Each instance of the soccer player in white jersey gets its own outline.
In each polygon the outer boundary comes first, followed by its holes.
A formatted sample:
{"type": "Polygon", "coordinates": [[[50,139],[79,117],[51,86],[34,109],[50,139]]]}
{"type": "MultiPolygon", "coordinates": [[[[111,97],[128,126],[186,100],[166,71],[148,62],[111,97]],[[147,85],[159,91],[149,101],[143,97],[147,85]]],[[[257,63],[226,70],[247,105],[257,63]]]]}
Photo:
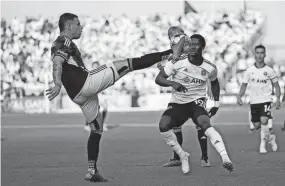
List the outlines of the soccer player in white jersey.
{"type": "MultiPolygon", "coordinates": [[[[208,159],[208,143],[207,136],[205,136],[204,132],[201,127],[197,126],[196,125],[197,133],[197,137],[200,145],[202,157],[201,155],[201,166],[204,167],[210,167],[211,165],[209,160],[208,159]]],[[[168,29],[168,35],[170,42],[170,47],[172,47],[176,45],[179,41],[181,37],[185,36],[185,32],[182,28],[177,26],[173,26],[168,29]]],[[[172,158],[166,163],[162,166],[167,167],[180,166],[181,164],[180,158],[178,154],[175,151],[173,154],[173,158],[172,158]]],[[[175,127],[174,126],[173,131],[176,136],[178,143],[182,146],[183,141],[182,124],[178,124],[182,126],[175,127]]],[[[162,63],[165,62],[165,61],[161,62],[160,61],[157,65],[160,70],[166,65],[162,63]]],[[[182,54],[182,58],[187,58],[188,54],[182,54]]],[[[211,95],[211,90],[208,89],[208,95],[211,95]]],[[[207,85],[210,85],[209,81],[207,81],[207,85]]],[[[171,76],[170,79],[171,81],[171,76]]]]}
{"type": "Polygon", "coordinates": [[[190,50],[186,53],[189,53],[188,58],[182,59],[175,62],[168,62],[165,66],[159,73],[156,79],[156,83],[161,86],[167,87],[169,86],[173,87],[172,97],[167,109],[162,116],[159,123],[159,130],[165,141],[168,146],[179,155],[182,165],[182,172],[185,174],[189,173],[191,169],[189,161],[190,156],[188,152],[185,152],[179,144],[175,135],[172,130],[173,128],[184,124],[190,117],[194,123],[203,129],[205,134],[210,140],[212,144],[220,155],[223,162],[223,167],[227,169],[230,172],[234,170],[234,166],[229,157],[222,138],[220,134],[210,125],[210,117],[214,116],[218,110],[220,89],[219,83],[217,77],[217,69],[215,65],[203,58],[202,53],[206,43],[204,37],[198,34],[194,34],[188,39],[177,45],[182,45],[182,51],[184,46],[190,50]],[[205,108],[205,101],[207,90],[207,79],[211,80],[212,91],[214,98],[216,104],[208,113],[205,108]],[[167,79],[171,76],[172,80],[167,79]]]}
{"type": "MultiPolygon", "coordinates": [[[[51,50],[51,55],[53,63],[53,77],[54,85],[45,92],[51,102],[60,92],[62,85],[64,86],[70,99],[80,107],[91,129],[90,135],[87,143],[88,165],[88,172],[85,176],[86,181],[99,182],[104,182],[108,181],[100,175],[97,168],[97,163],[99,152],[99,146],[103,129],[102,115],[99,111],[99,105],[98,94],[112,85],[122,77],[132,71],[147,68],[167,58],[172,52],[177,56],[180,52],[180,48],[165,51],[148,54],[138,57],[114,61],[108,64],[102,65],[97,68],[90,71],[85,67],[80,51],[73,40],[80,39],[83,27],[81,25],[77,15],[70,13],[65,13],[60,16],[58,24],[60,32],[60,36],[54,41],[51,50]]],[[[183,37],[179,43],[184,41],[183,37]]]]}
{"type": "MultiPolygon", "coordinates": [[[[268,127],[270,132],[273,133],[274,133],[273,128],[273,113],[271,113],[271,114],[268,118],[268,127]]],[[[255,129],[255,127],[252,121],[252,117],[250,109],[249,111],[249,129],[250,127],[249,133],[252,133],[255,129]]],[[[273,92],[272,95],[274,95],[273,92]]]]}
{"type": "Polygon", "coordinates": [[[266,56],[266,49],[263,45],[259,45],[255,47],[254,52],[256,61],[254,65],[249,68],[245,71],[244,76],[243,82],[240,88],[240,91],[237,97],[238,102],[239,106],[243,104],[242,97],[245,93],[248,85],[249,85],[250,107],[252,121],[254,125],[256,130],[261,128],[260,137],[261,135],[260,149],[260,153],[267,153],[266,146],[267,141],[272,147],[272,151],[277,151],[276,137],[274,133],[270,133],[268,124],[268,120],[271,114],[272,101],[272,87],[274,87],[276,91],[276,98],[277,96],[276,105],[276,109],[280,109],[281,105],[280,100],[281,93],[277,75],[276,74],[273,69],[265,64],[264,60],[266,56]]]}

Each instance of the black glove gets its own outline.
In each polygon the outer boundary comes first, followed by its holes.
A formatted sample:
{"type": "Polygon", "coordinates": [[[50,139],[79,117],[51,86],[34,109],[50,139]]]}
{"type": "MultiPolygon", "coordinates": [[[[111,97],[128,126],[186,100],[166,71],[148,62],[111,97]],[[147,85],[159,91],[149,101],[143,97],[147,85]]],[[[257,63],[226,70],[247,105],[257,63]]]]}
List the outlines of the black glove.
{"type": "Polygon", "coordinates": [[[218,111],[219,107],[212,107],[209,112],[209,116],[210,118],[215,115],[216,115],[217,111],[218,111]]]}
{"type": "Polygon", "coordinates": [[[216,114],[218,110],[220,105],[219,101],[215,101],[214,105],[215,106],[211,108],[209,112],[209,116],[210,118],[215,115],[216,115],[216,114]]]}

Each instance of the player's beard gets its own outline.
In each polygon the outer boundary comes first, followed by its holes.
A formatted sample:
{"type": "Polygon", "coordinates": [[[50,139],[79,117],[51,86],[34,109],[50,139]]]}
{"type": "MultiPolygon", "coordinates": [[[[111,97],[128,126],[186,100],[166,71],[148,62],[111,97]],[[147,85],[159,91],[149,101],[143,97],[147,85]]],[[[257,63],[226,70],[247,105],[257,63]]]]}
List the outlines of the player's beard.
{"type": "Polygon", "coordinates": [[[81,36],[81,31],[78,35],[73,38],[74,39],[79,39],[81,36]]]}

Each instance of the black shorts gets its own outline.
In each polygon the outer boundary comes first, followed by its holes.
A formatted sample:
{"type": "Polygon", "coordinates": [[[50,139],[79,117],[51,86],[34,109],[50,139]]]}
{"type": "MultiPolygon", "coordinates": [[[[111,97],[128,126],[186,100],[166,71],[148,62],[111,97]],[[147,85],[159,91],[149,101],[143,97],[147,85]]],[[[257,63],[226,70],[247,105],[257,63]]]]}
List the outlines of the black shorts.
{"type": "Polygon", "coordinates": [[[204,98],[200,98],[196,100],[195,101],[184,104],[170,103],[169,102],[167,110],[163,113],[162,117],[163,116],[167,116],[171,117],[171,120],[173,127],[179,127],[183,125],[190,117],[197,126],[197,118],[202,115],[210,116],[208,114],[208,113],[205,108],[206,104],[206,99],[204,98]]]}
{"type": "Polygon", "coordinates": [[[254,122],[260,122],[260,118],[263,117],[261,116],[271,118],[271,111],[272,103],[270,102],[265,102],[267,103],[251,104],[250,103],[251,115],[251,121],[254,122]]]}

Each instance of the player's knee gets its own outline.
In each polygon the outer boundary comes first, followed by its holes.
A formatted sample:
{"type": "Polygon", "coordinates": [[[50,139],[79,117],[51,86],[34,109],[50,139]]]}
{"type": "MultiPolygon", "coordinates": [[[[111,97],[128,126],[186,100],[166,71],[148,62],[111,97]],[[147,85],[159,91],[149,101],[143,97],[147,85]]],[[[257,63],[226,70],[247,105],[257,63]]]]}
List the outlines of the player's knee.
{"type": "Polygon", "coordinates": [[[198,125],[200,125],[203,130],[205,130],[211,127],[210,120],[210,118],[208,116],[204,115],[200,116],[197,118],[197,120],[198,125]]]}
{"type": "Polygon", "coordinates": [[[103,126],[102,128],[103,124],[98,122],[102,122],[101,121],[98,117],[95,119],[90,123],[89,124],[90,128],[92,133],[97,133],[102,134],[103,132],[103,126]]]}
{"type": "Polygon", "coordinates": [[[132,70],[131,64],[130,64],[129,60],[125,59],[126,60],[122,60],[114,61],[113,64],[116,69],[116,70],[120,77],[122,77],[132,70]]]}
{"type": "Polygon", "coordinates": [[[262,125],[267,125],[268,123],[268,119],[270,118],[262,116],[260,119],[261,126],[262,125]]]}
{"type": "Polygon", "coordinates": [[[160,121],[159,124],[159,128],[160,132],[166,132],[172,129],[171,126],[171,118],[168,116],[162,116],[160,121]]]}

